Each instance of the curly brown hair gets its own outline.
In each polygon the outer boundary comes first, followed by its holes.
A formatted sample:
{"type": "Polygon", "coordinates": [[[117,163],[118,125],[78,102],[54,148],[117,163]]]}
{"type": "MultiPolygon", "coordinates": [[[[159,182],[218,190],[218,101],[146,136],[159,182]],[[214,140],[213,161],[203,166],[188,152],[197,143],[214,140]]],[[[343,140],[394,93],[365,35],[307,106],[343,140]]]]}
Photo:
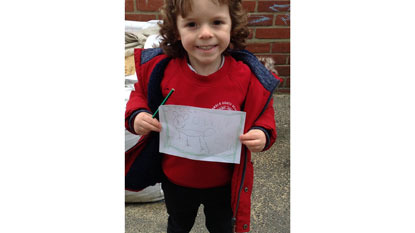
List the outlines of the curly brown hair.
{"type": "MultiPolygon", "coordinates": [[[[192,10],[192,0],[165,0],[162,8],[161,9],[161,14],[163,21],[159,24],[160,28],[159,32],[162,38],[160,45],[166,55],[173,57],[185,57],[186,52],[182,45],[180,40],[178,40],[179,34],[177,27],[177,18],[180,14],[184,18],[192,10]]],[[[230,47],[224,52],[226,53],[229,48],[236,49],[244,49],[246,45],[246,40],[249,35],[248,23],[247,18],[247,14],[242,7],[241,0],[210,0],[215,3],[224,4],[229,5],[229,11],[232,24],[231,29],[230,47]]]]}

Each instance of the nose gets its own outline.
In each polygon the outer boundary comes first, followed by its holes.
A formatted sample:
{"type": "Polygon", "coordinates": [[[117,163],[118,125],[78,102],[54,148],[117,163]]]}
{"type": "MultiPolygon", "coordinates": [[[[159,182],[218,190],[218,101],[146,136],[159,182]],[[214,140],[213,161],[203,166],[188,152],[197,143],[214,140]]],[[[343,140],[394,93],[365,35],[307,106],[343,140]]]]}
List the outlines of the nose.
{"type": "Polygon", "coordinates": [[[212,31],[210,27],[207,25],[203,25],[200,30],[199,38],[202,39],[208,39],[212,37],[213,37],[212,31]]]}

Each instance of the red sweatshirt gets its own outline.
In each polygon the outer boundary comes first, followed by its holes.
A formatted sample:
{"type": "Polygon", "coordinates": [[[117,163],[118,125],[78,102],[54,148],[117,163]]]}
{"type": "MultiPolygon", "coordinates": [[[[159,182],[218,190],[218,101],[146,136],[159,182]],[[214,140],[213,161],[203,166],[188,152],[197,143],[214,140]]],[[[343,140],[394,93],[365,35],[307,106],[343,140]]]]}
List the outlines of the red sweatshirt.
{"type": "MultiPolygon", "coordinates": [[[[229,56],[226,56],[223,67],[216,72],[208,76],[199,75],[190,69],[187,63],[186,59],[173,59],[166,68],[161,85],[163,96],[166,96],[171,89],[175,89],[174,93],[165,104],[171,104],[182,105],[214,109],[223,109],[240,111],[248,88],[251,73],[248,67],[241,62],[237,62],[229,56]]],[[[222,186],[230,183],[233,170],[233,164],[216,162],[212,162],[193,160],[170,155],[164,155],[162,162],[162,167],[165,174],[172,182],[182,186],[196,188],[208,188],[222,186]]]]}

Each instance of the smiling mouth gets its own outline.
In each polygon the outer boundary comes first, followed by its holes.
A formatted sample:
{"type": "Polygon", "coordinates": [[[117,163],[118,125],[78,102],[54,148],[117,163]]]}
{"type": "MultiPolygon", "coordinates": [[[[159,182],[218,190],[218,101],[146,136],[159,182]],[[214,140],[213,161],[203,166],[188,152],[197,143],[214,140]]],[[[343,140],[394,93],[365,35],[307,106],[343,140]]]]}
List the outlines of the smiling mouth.
{"type": "Polygon", "coordinates": [[[207,46],[195,46],[199,49],[206,50],[209,50],[217,46],[215,45],[211,45],[207,46]]]}

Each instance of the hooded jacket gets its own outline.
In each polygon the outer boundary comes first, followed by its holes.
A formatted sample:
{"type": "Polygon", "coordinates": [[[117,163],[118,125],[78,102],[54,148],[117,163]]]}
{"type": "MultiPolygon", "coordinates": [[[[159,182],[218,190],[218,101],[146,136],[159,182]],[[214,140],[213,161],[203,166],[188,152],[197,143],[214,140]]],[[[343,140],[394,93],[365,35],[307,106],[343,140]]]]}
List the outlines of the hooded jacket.
{"type": "MultiPolygon", "coordinates": [[[[252,53],[245,50],[239,50],[237,51],[230,51],[230,55],[237,61],[241,61],[247,65],[256,78],[250,84],[246,95],[243,109],[246,113],[244,133],[258,125],[265,126],[269,137],[265,150],[269,149],[276,140],[276,130],[275,123],[271,124],[263,122],[259,119],[272,103],[272,95],[281,80],[265,68],[252,53]]],[[[134,53],[137,75],[140,81],[148,82],[147,90],[139,92],[132,93],[128,102],[125,114],[125,125],[126,129],[135,134],[131,126],[132,120],[140,112],[136,110],[144,109],[153,112],[157,109],[163,99],[160,86],[164,71],[171,58],[165,56],[160,48],[152,49],[135,49],[134,53]],[[148,102],[143,104],[143,99],[148,102]]],[[[161,156],[158,152],[158,133],[153,132],[140,138],[139,142],[132,148],[126,152],[125,170],[126,180],[126,189],[133,190],[139,190],[143,188],[147,185],[155,184],[163,179],[163,173],[160,166],[161,156]],[[140,179],[148,181],[144,186],[137,186],[134,183],[138,175],[133,175],[137,170],[148,169],[152,177],[146,177],[140,176],[140,179]],[[140,166],[138,159],[142,159],[147,160],[143,154],[150,152],[157,155],[155,160],[151,157],[151,165],[140,166]]],[[[231,202],[233,213],[233,222],[236,232],[248,232],[250,229],[250,220],[251,198],[253,183],[253,164],[251,160],[251,153],[243,144],[242,148],[240,164],[235,164],[233,171],[231,183],[231,202]]]]}

